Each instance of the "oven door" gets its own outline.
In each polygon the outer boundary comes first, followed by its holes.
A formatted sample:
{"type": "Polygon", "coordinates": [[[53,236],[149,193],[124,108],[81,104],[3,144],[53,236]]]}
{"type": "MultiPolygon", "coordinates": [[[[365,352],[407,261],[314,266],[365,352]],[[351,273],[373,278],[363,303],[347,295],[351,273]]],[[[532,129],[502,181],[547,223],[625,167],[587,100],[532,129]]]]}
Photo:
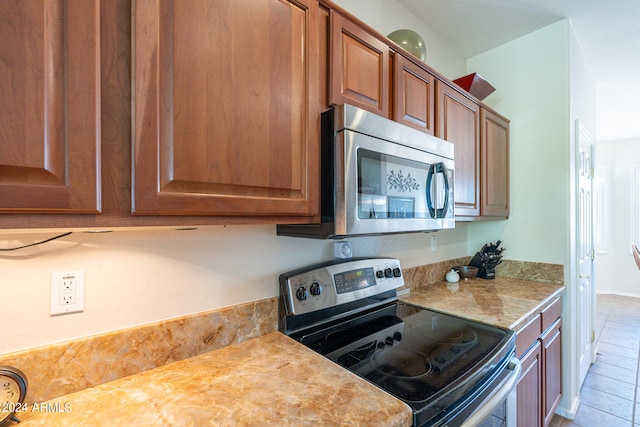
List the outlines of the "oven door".
{"type": "Polygon", "coordinates": [[[516,413],[517,409],[516,394],[517,383],[520,377],[521,371],[521,365],[519,360],[514,355],[511,359],[507,367],[496,381],[463,410],[441,424],[446,427],[516,427],[517,421],[516,413]]]}
{"type": "Polygon", "coordinates": [[[335,158],[336,177],[344,176],[343,180],[336,180],[336,234],[358,235],[440,230],[455,227],[453,207],[454,203],[453,186],[454,164],[452,160],[421,150],[345,129],[337,134],[335,153],[342,153],[335,158]]]}

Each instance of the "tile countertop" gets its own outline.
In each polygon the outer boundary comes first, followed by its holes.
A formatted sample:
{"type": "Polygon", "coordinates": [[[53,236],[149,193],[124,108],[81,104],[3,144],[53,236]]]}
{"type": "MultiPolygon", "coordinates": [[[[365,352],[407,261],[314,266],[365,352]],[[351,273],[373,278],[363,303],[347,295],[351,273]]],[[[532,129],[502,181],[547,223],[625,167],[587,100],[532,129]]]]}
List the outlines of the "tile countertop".
{"type": "Polygon", "coordinates": [[[402,295],[400,299],[409,303],[438,311],[445,312],[478,321],[512,329],[517,331],[564,292],[564,286],[560,285],[513,278],[498,278],[489,280],[479,278],[463,280],[457,283],[441,282],[411,290],[410,294],[402,295]]]}
{"type": "Polygon", "coordinates": [[[17,415],[21,422],[20,427],[43,426],[248,426],[263,425],[294,426],[411,426],[413,413],[407,405],[279,332],[274,332],[247,341],[60,397],[42,404],[37,403],[17,415]]]}

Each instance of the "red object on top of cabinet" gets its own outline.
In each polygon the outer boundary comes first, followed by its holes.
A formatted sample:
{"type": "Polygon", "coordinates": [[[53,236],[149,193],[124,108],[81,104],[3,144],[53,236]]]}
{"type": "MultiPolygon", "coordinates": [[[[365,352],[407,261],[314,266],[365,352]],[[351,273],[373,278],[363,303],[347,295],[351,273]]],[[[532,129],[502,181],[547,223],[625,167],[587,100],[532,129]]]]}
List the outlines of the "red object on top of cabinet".
{"type": "Polygon", "coordinates": [[[454,80],[452,81],[459,86],[464,89],[472,95],[480,100],[482,100],[495,91],[494,87],[477,73],[473,73],[454,80]]]}

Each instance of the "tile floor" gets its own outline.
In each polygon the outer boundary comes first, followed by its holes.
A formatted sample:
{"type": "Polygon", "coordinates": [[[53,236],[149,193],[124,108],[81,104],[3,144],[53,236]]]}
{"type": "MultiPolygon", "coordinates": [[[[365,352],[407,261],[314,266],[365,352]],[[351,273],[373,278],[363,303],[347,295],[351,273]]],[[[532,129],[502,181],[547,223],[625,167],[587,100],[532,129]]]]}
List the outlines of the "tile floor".
{"type": "Polygon", "coordinates": [[[597,360],[590,368],[580,393],[580,405],[575,420],[569,420],[556,415],[551,422],[551,427],[640,427],[640,386],[639,381],[640,327],[640,298],[626,297],[611,295],[597,295],[597,321],[595,330],[597,343],[597,360]]]}

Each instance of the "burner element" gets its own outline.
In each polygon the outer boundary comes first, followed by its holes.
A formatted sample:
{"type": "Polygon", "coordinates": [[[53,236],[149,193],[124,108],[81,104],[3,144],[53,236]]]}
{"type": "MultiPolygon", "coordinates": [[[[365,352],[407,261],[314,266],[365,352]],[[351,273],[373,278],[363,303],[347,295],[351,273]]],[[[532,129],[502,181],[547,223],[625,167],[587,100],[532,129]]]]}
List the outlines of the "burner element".
{"type": "Polygon", "coordinates": [[[428,375],[433,371],[433,367],[425,354],[412,350],[396,347],[375,352],[371,358],[371,362],[378,371],[389,376],[410,379],[416,379],[424,377],[428,375]]]}
{"type": "Polygon", "coordinates": [[[434,366],[441,372],[445,371],[448,367],[458,360],[463,359],[467,356],[467,352],[479,344],[479,340],[477,334],[468,328],[459,330],[454,334],[440,340],[439,345],[429,355],[434,366]]]}

